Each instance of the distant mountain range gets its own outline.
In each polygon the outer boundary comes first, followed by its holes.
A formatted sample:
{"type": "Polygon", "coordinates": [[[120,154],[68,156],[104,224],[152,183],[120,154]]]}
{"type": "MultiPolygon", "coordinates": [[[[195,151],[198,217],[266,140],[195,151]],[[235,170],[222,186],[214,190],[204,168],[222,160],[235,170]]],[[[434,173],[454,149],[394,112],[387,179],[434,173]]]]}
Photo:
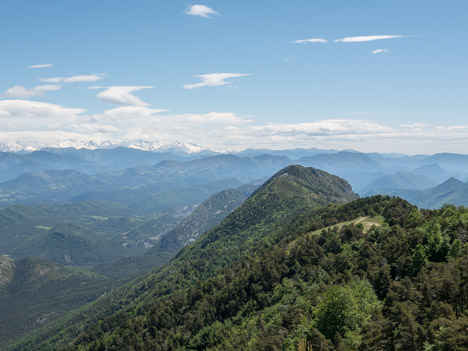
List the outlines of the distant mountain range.
{"type": "MultiPolygon", "coordinates": [[[[363,196],[378,194],[393,194],[401,191],[427,189],[442,183],[451,177],[464,181],[468,181],[468,155],[443,153],[434,155],[420,155],[410,156],[394,154],[362,153],[351,151],[342,151],[310,149],[276,150],[246,150],[237,154],[220,154],[206,155],[205,151],[197,151],[183,156],[179,153],[147,151],[133,148],[118,147],[93,149],[51,148],[30,152],[15,153],[7,152],[0,153],[0,208],[17,203],[33,205],[45,203],[53,204],[96,199],[117,202],[129,205],[150,196],[220,181],[230,180],[244,183],[272,175],[281,168],[294,164],[318,168],[339,176],[349,181],[355,191],[363,196]]],[[[236,187],[241,185],[232,183],[226,187],[236,187]]]]}
{"type": "Polygon", "coordinates": [[[401,197],[416,205],[421,208],[432,209],[439,208],[446,204],[458,205],[468,206],[468,182],[464,182],[452,177],[441,184],[427,189],[419,190],[406,190],[394,191],[393,194],[401,197]]]}
{"type": "Polygon", "coordinates": [[[64,148],[87,149],[93,150],[98,149],[108,149],[120,147],[127,148],[149,151],[178,153],[183,154],[202,153],[209,154],[221,152],[219,151],[201,147],[190,143],[178,142],[167,142],[159,140],[153,141],[140,140],[124,141],[120,142],[108,141],[99,142],[93,141],[82,141],[69,139],[58,142],[50,143],[15,141],[0,141],[0,152],[30,152],[48,148],[53,148],[60,149],[64,148]]]}

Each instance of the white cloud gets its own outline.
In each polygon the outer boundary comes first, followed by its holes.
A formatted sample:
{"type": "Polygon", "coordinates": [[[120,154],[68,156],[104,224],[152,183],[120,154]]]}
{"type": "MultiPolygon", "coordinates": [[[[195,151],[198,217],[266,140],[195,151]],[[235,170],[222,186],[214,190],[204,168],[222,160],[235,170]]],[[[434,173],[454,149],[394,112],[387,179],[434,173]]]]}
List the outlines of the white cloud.
{"type": "Polygon", "coordinates": [[[30,69],[44,68],[48,68],[54,66],[51,64],[35,64],[37,65],[31,65],[26,67],[30,69]]]}
{"type": "Polygon", "coordinates": [[[163,109],[155,109],[142,106],[123,106],[121,107],[105,110],[104,113],[96,115],[99,120],[109,120],[118,121],[129,120],[134,122],[143,119],[153,118],[153,116],[162,112],[166,112],[169,110],[163,109]]]}
{"type": "Polygon", "coordinates": [[[0,100],[0,131],[12,131],[51,130],[58,130],[68,123],[76,122],[79,118],[87,110],[79,108],[69,108],[54,104],[25,100],[0,100]]]}
{"type": "Polygon", "coordinates": [[[239,116],[233,113],[225,112],[216,112],[212,111],[206,114],[185,114],[178,116],[181,118],[186,119],[186,121],[198,124],[205,123],[211,123],[230,124],[235,125],[243,123],[252,122],[252,121],[239,116]]]}
{"type": "Polygon", "coordinates": [[[218,15],[218,13],[213,9],[204,5],[202,5],[196,4],[198,5],[193,5],[188,7],[185,13],[189,15],[198,16],[205,18],[210,19],[212,15],[218,15]]]}
{"type": "Polygon", "coordinates": [[[109,109],[97,114],[87,114],[85,109],[77,108],[69,108],[54,104],[24,100],[0,100],[0,141],[22,141],[29,146],[45,145],[68,146],[71,139],[87,145],[87,141],[110,145],[123,141],[142,140],[152,141],[159,140],[171,143],[179,141],[222,150],[240,150],[246,147],[280,149],[301,147],[308,148],[312,147],[342,149],[350,148],[363,151],[428,153],[439,152],[451,152],[468,153],[468,125],[445,125],[433,126],[426,124],[410,122],[399,126],[390,126],[365,118],[347,118],[321,120],[302,123],[275,123],[259,124],[249,116],[244,116],[229,112],[212,111],[200,114],[167,114],[166,110],[140,106],[123,106],[109,109]]]}
{"type": "Polygon", "coordinates": [[[254,127],[255,130],[272,135],[286,135],[329,136],[369,135],[373,135],[392,132],[393,129],[379,124],[370,120],[337,119],[330,119],[316,122],[307,123],[285,124],[271,124],[263,126],[254,127]]]}
{"type": "Polygon", "coordinates": [[[142,101],[131,93],[146,89],[152,89],[152,86],[114,86],[106,87],[92,86],[87,89],[105,89],[105,90],[97,94],[97,97],[102,100],[118,105],[125,106],[149,106],[149,104],[142,101]]]}
{"type": "Polygon", "coordinates": [[[296,40],[292,42],[294,43],[300,44],[313,43],[327,43],[327,40],[320,38],[310,38],[312,39],[308,39],[296,40]]]}
{"type": "Polygon", "coordinates": [[[235,78],[248,76],[251,74],[229,73],[212,73],[208,74],[194,76],[198,78],[201,78],[201,82],[193,84],[185,84],[183,87],[190,90],[191,89],[203,87],[213,87],[227,85],[232,83],[224,80],[231,78],[235,78]]]}
{"type": "Polygon", "coordinates": [[[381,54],[385,54],[391,52],[387,49],[375,49],[377,50],[373,50],[372,53],[374,55],[381,54]]]}
{"type": "Polygon", "coordinates": [[[93,134],[97,133],[102,134],[108,134],[115,133],[120,131],[120,129],[113,125],[93,124],[89,124],[83,123],[81,124],[72,124],[68,126],[69,129],[80,133],[93,134]]]}
{"type": "Polygon", "coordinates": [[[405,36],[399,35],[371,35],[369,36],[363,36],[347,37],[335,40],[335,42],[364,42],[389,39],[399,38],[403,38],[405,36]]]}
{"type": "Polygon", "coordinates": [[[94,82],[100,80],[104,78],[104,74],[93,74],[91,75],[79,75],[68,77],[62,77],[42,78],[38,78],[39,80],[43,82],[54,83],[69,83],[90,82],[94,82]]]}
{"type": "Polygon", "coordinates": [[[62,85],[40,85],[32,88],[28,88],[21,86],[17,85],[10,88],[3,93],[3,96],[9,98],[27,98],[35,96],[43,96],[46,92],[51,91],[56,91],[60,89],[62,85]]]}

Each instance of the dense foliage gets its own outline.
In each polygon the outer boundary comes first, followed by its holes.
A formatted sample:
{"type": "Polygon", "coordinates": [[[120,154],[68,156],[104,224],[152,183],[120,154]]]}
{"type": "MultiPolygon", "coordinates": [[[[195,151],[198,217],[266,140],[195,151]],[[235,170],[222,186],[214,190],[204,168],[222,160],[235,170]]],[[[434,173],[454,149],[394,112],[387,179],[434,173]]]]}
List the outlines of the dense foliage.
{"type": "Polygon", "coordinates": [[[77,312],[69,314],[66,318],[58,322],[53,322],[21,343],[18,349],[51,349],[50,343],[56,345],[65,344],[83,330],[114,312],[127,309],[133,310],[135,306],[149,303],[161,297],[181,290],[194,284],[201,279],[207,278],[245,255],[280,241],[284,231],[300,214],[332,202],[346,203],[356,198],[349,185],[342,179],[322,171],[295,166],[291,166],[281,171],[250,198],[239,208],[229,215],[223,223],[204,235],[191,246],[184,249],[168,264],[140,278],[77,312]]]}
{"type": "Polygon", "coordinates": [[[53,349],[88,350],[407,350],[466,350],[468,343],[468,313],[468,210],[462,207],[446,206],[439,210],[420,210],[398,197],[378,196],[357,200],[344,205],[329,205],[318,209],[332,199],[341,203],[352,198],[344,184],[322,174],[312,180],[302,174],[303,169],[290,169],[269,182],[221,224],[203,236],[193,245],[183,250],[169,264],[121,289],[108,298],[13,346],[17,350],[53,349]]]}
{"type": "Polygon", "coordinates": [[[66,267],[53,262],[30,258],[15,260],[7,256],[0,256],[0,348],[9,341],[33,329],[41,326],[52,320],[62,316],[71,309],[76,308],[95,299],[109,291],[116,285],[114,281],[107,278],[80,268],[66,267]]]}
{"type": "Polygon", "coordinates": [[[367,215],[373,211],[384,216],[389,225],[375,226],[366,233],[360,225],[331,226],[319,233],[284,233],[288,236],[278,244],[244,259],[206,280],[201,280],[193,286],[147,305],[139,306],[131,315],[120,313],[105,319],[81,335],[72,348],[120,350],[124,349],[159,350],[183,349],[192,350],[218,349],[223,350],[268,350],[295,349],[303,340],[315,350],[355,350],[360,348],[368,350],[464,350],[468,344],[468,318],[466,311],[468,304],[468,247],[460,248],[460,242],[466,243],[466,231],[468,227],[468,210],[447,206],[439,211],[421,213],[398,199],[370,199],[358,200],[361,210],[359,214],[348,206],[319,213],[322,218],[334,212],[339,217],[347,215],[367,215]],[[414,255],[423,246],[427,252],[427,261],[416,271],[414,255]],[[441,251],[436,249],[445,246],[449,249],[441,251]]]}

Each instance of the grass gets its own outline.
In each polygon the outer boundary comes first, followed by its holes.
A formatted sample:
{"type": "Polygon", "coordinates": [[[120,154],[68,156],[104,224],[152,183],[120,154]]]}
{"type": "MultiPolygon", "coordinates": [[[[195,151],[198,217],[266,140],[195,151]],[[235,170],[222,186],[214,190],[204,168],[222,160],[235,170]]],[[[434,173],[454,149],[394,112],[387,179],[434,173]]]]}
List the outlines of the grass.
{"type": "Polygon", "coordinates": [[[48,230],[52,229],[52,227],[46,226],[44,226],[36,225],[35,228],[46,230],[48,230]]]}

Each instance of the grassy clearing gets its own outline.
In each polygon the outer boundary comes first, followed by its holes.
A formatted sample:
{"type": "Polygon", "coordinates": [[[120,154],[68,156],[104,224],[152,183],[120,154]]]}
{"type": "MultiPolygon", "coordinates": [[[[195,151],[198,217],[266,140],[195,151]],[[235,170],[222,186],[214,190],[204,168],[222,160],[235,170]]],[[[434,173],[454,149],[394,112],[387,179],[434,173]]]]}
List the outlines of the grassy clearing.
{"type": "Polygon", "coordinates": [[[48,226],[43,226],[37,225],[34,227],[38,229],[49,230],[53,228],[48,226]]]}

